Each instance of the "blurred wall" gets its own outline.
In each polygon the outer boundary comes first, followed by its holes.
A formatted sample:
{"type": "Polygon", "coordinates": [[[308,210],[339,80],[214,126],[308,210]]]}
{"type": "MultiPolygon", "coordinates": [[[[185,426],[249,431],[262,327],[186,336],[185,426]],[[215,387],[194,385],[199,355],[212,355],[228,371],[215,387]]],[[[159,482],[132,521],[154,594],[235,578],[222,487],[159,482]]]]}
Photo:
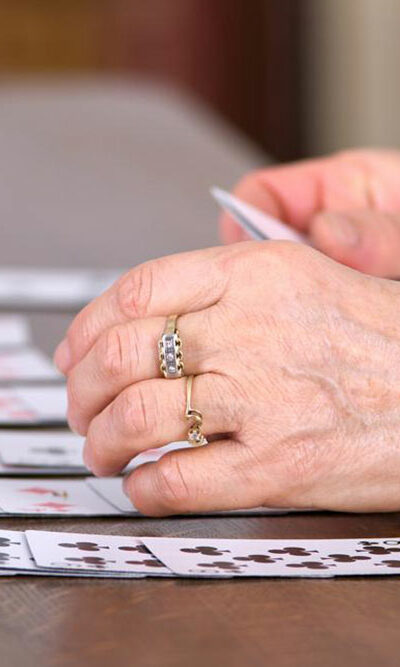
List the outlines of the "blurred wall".
{"type": "Polygon", "coordinates": [[[323,153],[351,146],[400,146],[400,121],[399,117],[400,97],[400,0],[306,0],[303,33],[303,127],[305,152],[309,154],[323,153]]]}
{"type": "Polygon", "coordinates": [[[191,92],[279,159],[297,158],[301,152],[299,106],[299,17],[302,0],[0,0],[0,72],[4,74],[79,71],[123,72],[145,77],[154,77],[191,92]]]}

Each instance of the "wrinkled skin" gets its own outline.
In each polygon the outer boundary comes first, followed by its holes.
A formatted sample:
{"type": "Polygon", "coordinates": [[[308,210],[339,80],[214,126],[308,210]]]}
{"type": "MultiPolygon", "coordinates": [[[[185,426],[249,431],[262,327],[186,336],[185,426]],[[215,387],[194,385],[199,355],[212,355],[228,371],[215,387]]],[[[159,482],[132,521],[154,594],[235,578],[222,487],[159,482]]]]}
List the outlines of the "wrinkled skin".
{"type": "MultiPolygon", "coordinates": [[[[87,436],[84,459],[96,475],[116,475],[134,455],[151,447],[186,438],[187,426],[184,419],[186,379],[167,380],[160,377],[156,345],[168,314],[180,312],[179,327],[184,346],[186,374],[195,373],[193,405],[204,413],[204,432],[215,439],[207,446],[168,454],[161,461],[138,468],[125,480],[125,490],[140,511],[153,515],[250,507],[259,505],[305,507],[358,511],[384,511],[400,509],[399,479],[400,469],[400,288],[396,282],[363,274],[328,258],[316,249],[286,242],[247,242],[167,257],[136,267],[78,315],[56,353],[56,363],[68,377],[69,417],[72,428],[87,436]]],[[[396,206],[400,211],[400,197],[392,172],[397,164],[397,184],[400,179],[400,161],[396,153],[354,154],[256,173],[237,189],[243,198],[309,232],[315,245],[326,244],[325,251],[350,265],[364,260],[364,271],[395,276],[400,258],[383,251],[387,230],[379,237],[379,226],[366,227],[365,237],[380,238],[380,254],[364,253],[353,244],[345,257],[337,257],[339,245],[327,242],[326,220],[342,199],[360,215],[394,221],[396,206]],[[264,200],[249,196],[251,178],[264,182],[264,200]],[[369,164],[358,181],[354,174],[364,159],[369,164]],[[375,214],[371,206],[379,202],[383,207],[375,214]],[[278,196],[281,210],[273,206],[278,196]],[[328,170],[328,182],[321,186],[328,170]]],[[[237,240],[238,230],[230,219],[224,218],[222,225],[226,240],[237,240]]]]}

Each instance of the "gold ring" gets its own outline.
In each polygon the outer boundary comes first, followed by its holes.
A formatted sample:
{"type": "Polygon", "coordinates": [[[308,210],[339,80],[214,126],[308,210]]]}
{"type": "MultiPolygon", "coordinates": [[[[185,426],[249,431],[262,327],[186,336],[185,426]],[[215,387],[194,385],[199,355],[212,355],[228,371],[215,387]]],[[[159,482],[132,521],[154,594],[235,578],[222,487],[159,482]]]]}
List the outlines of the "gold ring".
{"type": "Polygon", "coordinates": [[[160,339],[158,344],[160,365],[160,369],[165,378],[169,379],[182,378],[184,369],[182,348],[182,344],[177,326],[178,315],[170,315],[167,319],[164,331],[160,339]]]}
{"type": "Polygon", "coordinates": [[[193,446],[200,446],[208,444],[208,442],[202,431],[203,416],[201,412],[192,408],[191,401],[193,382],[194,376],[190,375],[187,379],[187,388],[186,405],[185,418],[192,422],[188,432],[188,442],[193,446]]]}

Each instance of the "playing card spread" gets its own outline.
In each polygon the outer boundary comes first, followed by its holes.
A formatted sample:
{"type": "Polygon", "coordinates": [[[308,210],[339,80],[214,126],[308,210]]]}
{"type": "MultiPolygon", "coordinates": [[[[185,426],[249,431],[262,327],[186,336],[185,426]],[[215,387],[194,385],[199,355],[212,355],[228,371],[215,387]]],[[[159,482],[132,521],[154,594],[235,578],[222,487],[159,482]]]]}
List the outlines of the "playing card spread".
{"type": "Polygon", "coordinates": [[[400,572],[400,538],[386,538],[326,540],[267,540],[187,538],[172,538],[142,537],[142,541],[155,556],[174,572],[182,576],[218,576],[228,574],[241,577],[323,577],[375,575],[392,575],[400,572]]]}
{"type": "Polygon", "coordinates": [[[101,577],[118,577],[141,578],[144,574],[132,572],[104,571],[101,567],[96,570],[86,568],[79,572],[69,572],[65,569],[61,570],[54,568],[46,569],[37,565],[29,547],[26,533],[18,531],[6,531],[0,530],[0,537],[0,576],[9,576],[18,574],[23,575],[67,576],[70,577],[82,576],[101,577]]]}
{"type": "Polygon", "coordinates": [[[113,573],[117,572],[121,573],[144,574],[150,576],[171,575],[171,570],[161,563],[143,544],[139,538],[133,537],[123,537],[104,535],[92,535],[77,533],[63,533],[43,531],[27,531],[26,535],[30,549],[38,567],[48,569],[98,571],[113,573]]]}
{"type": "Polygon", "coordinates": [[[30,340],[30,330],[27,318],[20,315],[2,315],[0,318],[0,348],[6,348],[24,346],[28,344],[30,340]]]}
{"type": "Polygon", "coordinates": [[[66,394],[66,390],[64,386],[51,385],[49,386],[33,386],[0,388],[0,425],[14,426],[53,425],[66,425],[67,398],[66,394]]]}
{"type": "Polygon", "coordinates": [[[82,455],[84,438],[69,432],[22,430],[6,430],[0,432],[0,460],[5,466],[22,467],[40,468],[56,468],[61,467],[63,470],[77,468],[81,473],[87,470],[84,465],[82,455]]]}
{"type": "Polygon", "coordinates": [[[34,516],[38,515],[55,516],[114,516],[120,514],[117,510],[90,489],[84,480],[16,479],[4,479],[0,480],[0,507],[5,515],[15,515],[34,516]]]}
{"type": "Polygon", "coordinates": [[[61,379],[61,376],[47,357],[37,349],[33,348],[20,348],[18,349],[0,349],[0,382],[29,382],[61,379]]]}

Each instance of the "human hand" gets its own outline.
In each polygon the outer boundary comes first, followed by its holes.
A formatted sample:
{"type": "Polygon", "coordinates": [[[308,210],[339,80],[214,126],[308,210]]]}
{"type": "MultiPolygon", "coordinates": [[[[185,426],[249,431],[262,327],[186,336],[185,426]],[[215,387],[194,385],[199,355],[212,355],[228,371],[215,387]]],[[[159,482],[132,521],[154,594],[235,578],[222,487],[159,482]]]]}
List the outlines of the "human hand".
{"type": "MultiPolygon", "coordinates": [[[[354,150],[333,155],[329,157],[264,169],[249,174],[234,188],[234,193],[243,200],[285,221],[294,227],[308,234],[312,245],[337,261],[372,275],[400,278],[400,152],[379,150],[354,150]]],[[[247,239],[246,233],[240,229],[228,214],[221,216],[221,236],[226,243],[247,239]]]]}
{"type": "Polygon", "coordinates": [[[144,465],[132,472],[126,480],[126,491],[141,512],[154,515],[251,507],[261,505],[360,511],[399,509],[400,450],[398,446],[400,419],[399,397],[400,369],[399,287],[395,282],[369,277],[334,262],[314,249],[298,244],[268,241],[243,243],[162,258],[134,268],[76,317],[56,354],[56,362],[68,377],[69,417],[72,428],[86,435],[85,460],[96,475],[112,475],[121,471],[133,456],[149,448],[186,437],[185,408],[186,378],[171,380],[160,378],[156,346],[168,314],[178,312],[187,374],[195,374],[193,405],[204,414],[204,432],[219,437],[207,446],[169,453],[156,463],[144,465]]]}

